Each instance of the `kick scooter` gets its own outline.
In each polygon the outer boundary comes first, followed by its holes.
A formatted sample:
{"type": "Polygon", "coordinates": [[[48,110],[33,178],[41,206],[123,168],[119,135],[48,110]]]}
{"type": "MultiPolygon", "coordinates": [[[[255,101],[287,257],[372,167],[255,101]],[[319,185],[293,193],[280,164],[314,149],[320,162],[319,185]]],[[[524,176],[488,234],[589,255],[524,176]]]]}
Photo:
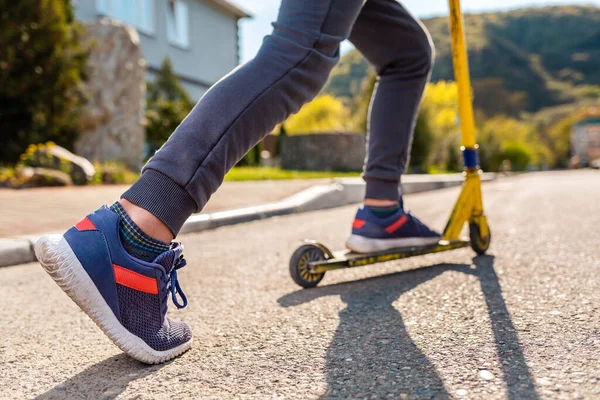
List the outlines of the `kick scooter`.
{"type": "Polygon", "coordinates": [[[460,0],[449,0],[450,12],[450,26],[455,77],[457,83],[461,132],[465,182],[452,211],[441,240],[434,246],[402,248],[367,254],[354,253],[347,250],[332,252],[325,246],[315,241],[307,241],[292,254],[289,267],[292,279],[299,285],[305,288],[311,288],[317,286],[327,271],[362,266],[427,254],[441,252],[470,246],[478,254],[484,254],[490,246],[491,235],[483,209],[480,173],[474,123],[467,51],[463,27],[463,20],[460,7],[460,0]],[[465,223],[469,224],[470,238],[461,238],[460,234],[465,223]]]}

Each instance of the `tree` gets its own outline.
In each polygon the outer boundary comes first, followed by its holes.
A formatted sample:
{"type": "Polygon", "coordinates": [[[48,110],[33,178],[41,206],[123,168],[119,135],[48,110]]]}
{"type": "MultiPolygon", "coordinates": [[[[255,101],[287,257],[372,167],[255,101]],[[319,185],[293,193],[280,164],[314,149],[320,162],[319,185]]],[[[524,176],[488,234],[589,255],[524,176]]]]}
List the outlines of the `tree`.
{"type": "Polygon", "coordinates": [[[17,161],[20,154],[32,143],[51,141],[70,149],[77,135],[77,117],[84,102],[82,80],[85,76],[87,50],[80,42],[82,27],[73,20],[73,10],[68,0],[0,0],[0,120],[1,132],[0,163],[12,163],[17,161]]]}
{"type": "Polygon", "coordinates": [[[162,63],[161,68],[156,77],[155,82],[147,82],[147,96],[146,113],[147,127],[146,129],[147,139],[151,152],[158,150],[167,140],[181,122],[189,113],[194,105],[187,92],[181,85],[178,78],[174,74],[170,60],[166,57],[162,63]]]}

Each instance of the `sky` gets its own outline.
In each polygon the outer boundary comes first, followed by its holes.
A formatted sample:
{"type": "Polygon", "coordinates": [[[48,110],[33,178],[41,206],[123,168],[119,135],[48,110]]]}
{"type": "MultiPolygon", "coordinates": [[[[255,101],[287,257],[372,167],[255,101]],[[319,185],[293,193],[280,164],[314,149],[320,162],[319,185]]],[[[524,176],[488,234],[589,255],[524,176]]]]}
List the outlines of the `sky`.
{"type": "MultiPolygon", "coordinates": [[[[270,23],[276,19],[280,0],[229,0],[254,16],[252,19],[243,20],[240,24],[241,32],[241,58],[243,62],[251,60],[260,47],[263,37],[271,32],[270,23]]],[[[534,6],[576,4],[594,4],[600,6],[600,0],[525,0],[462,0],[461,4],[464,12],[475,12],[504,10],[534,6]]],[[[447,0],[405,0],[401,2],[414,14],[422,18],[446,15],[448,14],[447,0]]],[[[348,51],[352,46],[345,42],[342,46],[342,52],[348,51]]]]}

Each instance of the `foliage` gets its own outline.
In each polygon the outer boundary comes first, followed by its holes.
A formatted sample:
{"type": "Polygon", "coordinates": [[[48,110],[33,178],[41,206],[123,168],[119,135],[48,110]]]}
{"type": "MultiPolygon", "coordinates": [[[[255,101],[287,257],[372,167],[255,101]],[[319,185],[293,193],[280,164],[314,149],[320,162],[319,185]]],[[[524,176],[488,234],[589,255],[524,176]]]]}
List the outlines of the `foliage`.
{"type": "MultiPolygon", "coordinates": [[[[570,124],[566,121],[548,132],[549,141],[545,141],[540,133],[539,124],[532,121],[519,120],[503,115],[488,118],[479,112],[478,117],[478,138],[480,145],[480,159],[482,167],[488,171],[499,171],[504,161],[510,162],[513,170],[524,170],[530,167],[543,167],[556,165],[556,160],[561,159],[565,163],[568,159],[568,147],[570,132],[570,124]]],[[[458,109],[458,92],[456,82],[439,81],[435,83],[430,83],[426,86],[420,111],[416,124],[411,156],[410,171],[420,173],[432,171],[462,171],[462,156],[460,150],[460,135],[458,109]]],[[[366,92],[357,97],[355,108],[365,115],[369,99],[366,92]]],[[[365,90],[371,90],[373,79],[370,75],[365,80],[365,90]]],[[[354,121],[359,121],[358,116],[354,121]]]]}
{"type": "MultiPolygon", "coordinates": [[[[325,93],[328,93],[338,98],[349,102],[361,93],[364,93],[364,88],[363,81],[369,70],[369,65],[365,59],[356,51],[351,51],[343,57],[342,61],[335,66],[331,73],[328,81],[324,90],[325,93]]],[[[377,75],[371,70],[372,77],[377,75]]]]}
{"type": "Polygon", "coordinates": [[[16,174],[16,169],[12,167],[0,167],[0,188],[5,187],[13,187],[17,185],[15,181],[16,181],[16,177],[17,173],[16,174]]]}
{"type": "MultiPolygon", "coordinates": [[[[517,117],[523,111],[535,112],[544,108],[572,102],[584,98],[599,98],[600,71],[597,67],[600,63],[600,8],[595,6],[558,6],[515,10],[499,13],[471,14],[465,15],[465,30],[469,53],[475,108],[488,116],[502,114],[517,117]]],[[[368,74],[368,65],[354,49],[344,57],[335,68],[324,92],[343,97],[354,96],[358,93],[356,89],[368,74]]],[[[454,79],[447,16],[423,20],[429,30],[436,47],[436,58],[432,76],[433,81],[454,79]]]]}
{"type": "MultiPolygon", "coordinates": [[[[532,158],[531,150],[523,143],[519,142],[507,142],[503,144],[502,153],[498,154],[496,157],[498,161],[502,160],[509,160],[512,170],[521,171],[525,170],[529,166],[532,158]]],[[[493,169],[497,171],[500,170],[501,162],[493,169]]]]}
{"type": "Polygon", "coordinates": [[[146,133],[149,146],[152,153],[160,148],[167,140],[181,122],[190,112],[194,104],[174,73],[170,60],[166,57],[162,63],[160,71],[158,72],[154,82],[147,82],[146,118],[147,122],[146,133]]]}
{"type": "Polygon", "coordinates": [[[85,76],[87,51],[80,43],[82,27],[73,20],[73,12],[69,0],[0,0],[0,118],[1,132],[0,163],[14,163],[29,144],[52,140],[64,147],[71,148],[77,134],[77,117],[84,101],[82,81],[85,76]]]}
{"type": "Polygon", "coordinates": [[[487,171],[499,171],[505,159],[510,161],[513,170],[524,170],[529,167],[545,167],[553,164],[553,156],[551,151],[539,138],[535,125],[504,116],[497,116],[482,123],[478,131],[480,147],[479,155],[482,168],[487,171]]]}
{"type": "Polygon", "coordinates": [[[364,79],[361,92],[353,99],[352,106],[352,113],[353,117],[352,122],[354,129],[360,132],[367,132],[368,119],[369,115],[368,116],[372,96],[378,80],[377,74],[371,70],[364,79]]]}
{"type": "Polygon", "coordinates": [[[61,158],[56,162],[53,156],[48,152],[43,151],[49,149],[56,145],[54,142],[50,141],[46,143],[36,144],[30,144],[24,153],[20,155],[17,167],[38,167],[58,170],[67,174],[71,175],[72,171],[72,165],[67,159],[61,158]]]}
{"type": "Polygon", "coordinates": [[[434,132],[432,131],[429,113],[426,108],[422,108],[416,121],[414,134],[411,151],[410,164],[411,170],[412,172],[425,173],[430,165],[429,158],[434,145],[434,132]]]}
{"type": "Polygon", "coordinates": [[[547,133],[548,137],[549,150],[555,156],[552,165],[554,167],[559,167],[563,168],[567,167],[571,152],[571,147],[570,142],[572,127],[576,119],[575,115],[569,115],[550,128],[547,133]]]}
{"type": "Polygon", "coordinates": [[[339,172],[317,171],[307,171],[285,170],[273,167],[236,167],[229,171],[225,178],[226,181],[241,181],[264,180],[276,180],[299,179],[319,179],[337,177],[351,177],[360,176],[360,172],[339,172]]]}
{"type": "Polygon", "coordinates": [[[48,152],[44,151],[57,145],[50,141],[46,143],[34,144],[30,144],[25,151],[19,157],[19,162],[13,167],[0,168],[0,187],[4,186],[16,188],[27,186],[55,186],[56,183],[53,176],[39,176],[32,181],[29,177],[25,176],[24,171],[28,168],[42,168],[49,171],[57,171],[66,174],[66,178],[69,178],[69,182],[73,183],[69,177],[72,173],[72,166],[68,160],[62,158],[56,159],[48,152]]]}
{"type": "Polygon", "coordinates": [[[91,184],[97,185],[102,184],[133,184],[139,177],[139,172],[131,171],[125,164],[118,162],[106,162],[102,163],[96,162],[94,165],[96,173],[92,180],[91,184]]]}
{"type": "Polygon", "coordinates": [[[285,128],[288,134],[295,134],[325,132],[337,132],[346,130],[350,124],[350,111],[340,100],[330,95],[320,95],[311,102],[303,106],[301,110],[296,114],[288,118],[285,123],[285,128]]]}
{"type": "Polygon", "coordinates": [[[435,165],[442,169],[448,169],[452,170],[455,166],[449,166],[450,156],[451,152],[450,147],[455,148],[459,147],[458,143],[460,132],[458,128],[458,90],[455,82],[445,81],[438,81],[440,82],[427,84],[423,97],[421,109],[421,114],[428,119],[431,131],[431,139],[435,144],[432,148],[429,157],[428,164],[435,165]]]}
{"type": "Polygon", "coordinates": [[[84,167],[75,162],[70,159],[69,152],[59,147],[53,142],[48,142],[44,144],[33,144],[28,147],[25,153],[20,156],[20,161],[18,165],[22,167],[42,168],[61,172],[69,175],[72,182],[76,185],[85,185],[90,181],[90,176],[86,175],[91,172],[86,170],[84,167]]]}
{"type": "Polygon", "coordinates": [[[262,143],[258,143],[246,153],[242,159],[235,166],[259,166],[261,161],[262,143]]]}
{"type": "MultiPolygon", "coordinates": [[[[109,162],[103,163],[94,163],[96,174],[88,184],[94,185],[109,184],[133,184],[139,177],[139,173],[128,169],[123,163],[109,162]]],[[[0,187],[5,187],[18,188],[26,186],[30,187],[33,182],[25,177],[22,172],[24,168],[28,167],[27,163],[20,163],[15,167],[0,167],[0,187]]],[[[45,183],[43,179],[36,180],[36,186],[54,186],[55,184],[51,176],[48,176],[45,183]]],[[[68,170],[58,170],[69,175],[68,170]]]]}
{"type": "Polygon", "coordinates": [[[276,147],[274,156],[280,156],[281,154],[283,137],[287,136],[287,131],[283,122],[281,125],[280,123],[278,130],[278,134],[276,137],[276,147]]]}

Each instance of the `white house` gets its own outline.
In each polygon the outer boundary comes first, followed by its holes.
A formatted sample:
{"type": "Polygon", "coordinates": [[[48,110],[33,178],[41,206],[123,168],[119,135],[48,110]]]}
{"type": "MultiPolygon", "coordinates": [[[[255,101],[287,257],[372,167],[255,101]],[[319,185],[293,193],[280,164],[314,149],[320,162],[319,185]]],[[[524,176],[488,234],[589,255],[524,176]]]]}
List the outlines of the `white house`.
{"type": "Polygon", "coordinates": [[[119,20],[135,27],[139,33],[141,50],[148,64],[149,80],[159,68],[165,57],[170,57],[174,71],[193,99],[198,99],[209,87],[239,64],[239,55],[238,20],[251,16],[225,0],[74,0],[75,15],[79,20],[86,21],[107,17],[119,20]]]}
{"type": "Polygon", "coordinates": [[[596,114],[590,113],[573,125],[571,135],[571,146],[572,164],[577,160],[578,165],[586,165],[590,162],[600,159],[600,110],[598,110],[596,114]]]}

